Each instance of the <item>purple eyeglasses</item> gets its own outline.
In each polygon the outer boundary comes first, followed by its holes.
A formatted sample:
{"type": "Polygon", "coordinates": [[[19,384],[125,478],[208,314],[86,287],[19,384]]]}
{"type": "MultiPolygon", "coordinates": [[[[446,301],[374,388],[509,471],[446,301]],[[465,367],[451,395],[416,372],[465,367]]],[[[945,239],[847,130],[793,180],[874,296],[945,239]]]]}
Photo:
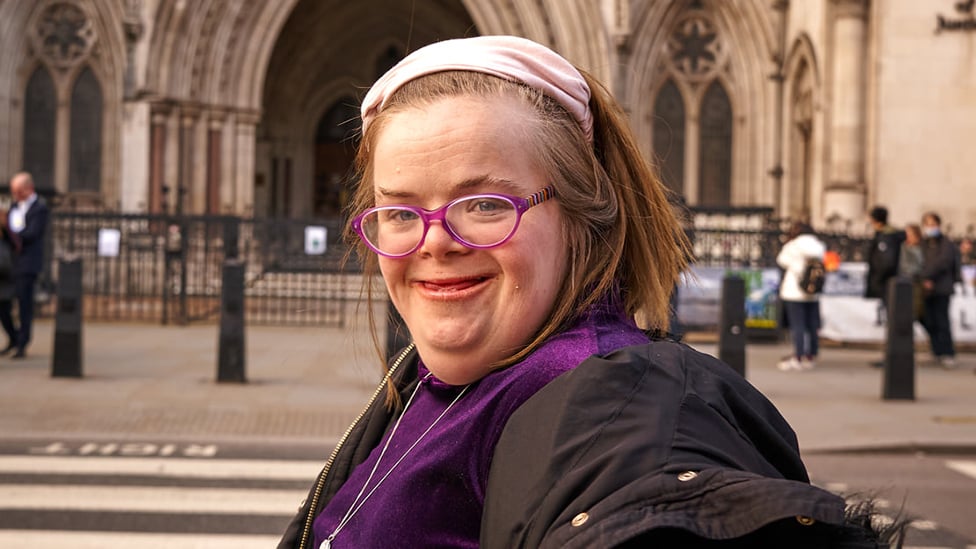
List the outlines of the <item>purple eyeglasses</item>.
{"type": "Polygon", "coordinates": [[[486,249],[497,247],[508,241],[516,232],[522,216],[528,209],[554,197],[553,186],[548,186],[525,198],[496,193],[477,194],[460,197],[433,211],[407,205],[393,205],[370,208],[352,220],[353,229],[368,247],[378,254],[390,258],[400,258],[410,255],[420,248],[426,237],[432,221],[440,221],[445,231],[456,241],[469,248],[486,249]]]}

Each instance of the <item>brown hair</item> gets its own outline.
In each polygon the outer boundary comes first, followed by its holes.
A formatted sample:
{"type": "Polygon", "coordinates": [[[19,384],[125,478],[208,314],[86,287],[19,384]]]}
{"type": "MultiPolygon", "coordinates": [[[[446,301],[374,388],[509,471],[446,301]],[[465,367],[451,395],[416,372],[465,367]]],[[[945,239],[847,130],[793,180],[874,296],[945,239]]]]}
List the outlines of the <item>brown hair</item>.
{"type": "Polygon", "coordinates": [[[905,226],[905,230],[906,234],[911,233],[919,240],[921,240],[923,235],[922,234],[921,228],[918,224],[910,223],[905,226]]]}
{"type": "MultiPolygon", "coordinates": [[[[564,223],[563,230],[569,250],[569,269],[548,320],[527,346],[496,365],[500,367],[518,362],[552,335],[565,328],[592,304],[619,287],[624,309],[649,329],[664,330],[668,324],[670,296],[690,255],[690,247],[668,201],[666,189],[640,151],[624,113],[608,91],[590,75],[583,74],[591,90],[590,106],[594,120],[593,144],[589,143],[574,118],[556,101],[527,86],[480,73],[464,71],[446,71],[417,78],[398,89],[365,132],[355,161],[360,180],[350,206],[354,215],[374,205],[372,149],[393,114],[455,96],[492,97],[514,97],[531,107],[536,115],[531,131],[536,132],[534,153],[555,190],[564,223]]],[[[347,235],[354,243],[364,266],[365,284],[369,284],[378,268],[377,258],[348,230],[347,235]]],[[[371,300],[371,288],[365,290],[371,300]]]]}
{"type": "Polygon", "coordinates": [[[791,240],[801,235],[806,234],[816,234],[812,227],[808,224],[800,221],[796,221],[791,224],[787,234],[788,240],[791,240]]]}

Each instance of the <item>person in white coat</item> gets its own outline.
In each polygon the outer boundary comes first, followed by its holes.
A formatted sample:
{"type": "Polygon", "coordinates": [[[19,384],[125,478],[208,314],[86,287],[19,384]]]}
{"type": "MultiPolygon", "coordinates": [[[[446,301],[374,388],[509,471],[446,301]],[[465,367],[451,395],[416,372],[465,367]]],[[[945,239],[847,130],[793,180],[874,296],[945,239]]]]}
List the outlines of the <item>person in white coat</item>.
{"type": "Polygon", "coordinates": [[[777,257],[777,263],[784,271],[780,287],[780,296],[790,329],[795,353],[778,364],[779,369],[786,371],[807,370],[813,368],[818,354],[818,331],[821,325],[818,294],[808,292],[801,288],[800,282],[810,259],[816,259],[822,262],[826,249],[825,244],[815,236],[812,228],[804,223],[796,222],[790,228],[788,241],[784,245],[777,257]]]}

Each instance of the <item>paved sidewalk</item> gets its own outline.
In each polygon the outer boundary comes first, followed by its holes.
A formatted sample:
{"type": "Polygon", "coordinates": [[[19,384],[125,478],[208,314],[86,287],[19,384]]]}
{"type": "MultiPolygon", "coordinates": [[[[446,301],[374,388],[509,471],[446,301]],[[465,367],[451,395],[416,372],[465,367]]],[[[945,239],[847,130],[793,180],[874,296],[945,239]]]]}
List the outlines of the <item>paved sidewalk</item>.
{"type": "MultiPolygon", "coordinates": [[[[23,438],[108,438],[121,440],[176,439],[200,441],[270,441],[318,445],[334,442],[370,396],[380,375],[365,325],[344,328],[247,327],[247,384],[216,383],[217,326],[212,325],[181,327],[127,324],[89,323],[84,326],[84,378],[51,378],[52,321],[39,321],[26,361],[0,357],[0,440],[23,438]]],[[[803,451],[888,448],[949,449],[976,449],[976,355],[961,355],[957,371],[922,365],[917,368],[916,401],[882,401],[881,394],[882,372],[867,365],[881,355],[877,350],[825,348],[815,371],[782,373],[774,365],[790,349],[783,344],[751,344],[747,353],[747,378],[776,404],[797,431],[803,451]]],[[[715,344],[693,344],[705,352],[715,352],[715,344]]]]}

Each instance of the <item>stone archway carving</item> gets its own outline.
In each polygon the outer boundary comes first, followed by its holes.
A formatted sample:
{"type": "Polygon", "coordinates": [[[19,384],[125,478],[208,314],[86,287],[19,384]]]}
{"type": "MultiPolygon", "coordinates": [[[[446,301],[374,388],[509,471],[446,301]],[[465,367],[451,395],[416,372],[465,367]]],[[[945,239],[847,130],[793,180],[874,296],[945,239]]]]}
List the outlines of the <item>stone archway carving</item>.
{"type": "Polygon", "coordinates": [[[784,63],[784,107],[785,113],[783,124],[784,148],[783,203],[779,205],[782,212],[789,216],[801,218],[819,218],[820,204],[813,200],[813,196],[819,196],[821,190],[819,182],[820,167],[815,159],[819,157],[818,151],[823,141],[820,103],[822,79],[814,49],[808,36],[802,34],[794,42],[784,63]]]}
{"type": "MultiPolygon", "coordinates": [[[[154,28],[147,40],[147,61],[135,79],[143,95],[153,98],[151,111],[153,143],[148,152],[156,176],[150,175],[150,196],[160,196],[159,187],[176,176],[188,197],[188,210],[200,210],[215,183],[220,185],[223,207],[239,213],[254,211],[254,184],[261,184],[262,154],[300,136],[275,137],[274,105],[281,101],[275,79],[285,76],[276,68],[275,53],[295,28],[306,37],[328,34],[330,43],[314,45],[314,54],[295,48],[293,59],[310,70],[331,56],[349,57],[409,20],[415,27],[395,35],[403,37],[405,52],[426,41],[477,33],[522,35],[550,45],[606,82],[609,75],[607,41],[602,26],[592,24],[601,20],[600,6],[589,0],[571,0],[550,4],[535,0],[432,0],[428,2],[386,2],[374,7],[362,3],[289,0],[274,2],[243,2],[224,0],[193,2],[162,0],[142,16],[153,21],[154,28]],[[202,141],[195,150],[211,150],[205,162],[192,162],[173,151],[179,138],[199,141],[214,132],[221,137],[219,148],[209,147],[202,141]],[[304,30],[301,24],[289,23],[299,11],[302,22],[317,21],[313,14],[324,6],[330,14],[327,20],[333,31],[325,32],[322,25],[304,30]],[[469,22],[453,31],[441,22],[459,18],[462,13],[469,22]],[[212,173],[220,173],[221,182],[209,181],[212,173]],[[334,51],[333,44],[345,44],[344,49],[334,51]],[[214,161],[221,169],[207,168],[214,161]]],[[[303,178],[310,164],[297,158],[294,165],[294,177],[303,178]]],[[[339,75],[367,86],[372,82],[354,73],[339,75]]],[[[312,91],[297,93],[299,101],[310,98],[312,91]]]]}

